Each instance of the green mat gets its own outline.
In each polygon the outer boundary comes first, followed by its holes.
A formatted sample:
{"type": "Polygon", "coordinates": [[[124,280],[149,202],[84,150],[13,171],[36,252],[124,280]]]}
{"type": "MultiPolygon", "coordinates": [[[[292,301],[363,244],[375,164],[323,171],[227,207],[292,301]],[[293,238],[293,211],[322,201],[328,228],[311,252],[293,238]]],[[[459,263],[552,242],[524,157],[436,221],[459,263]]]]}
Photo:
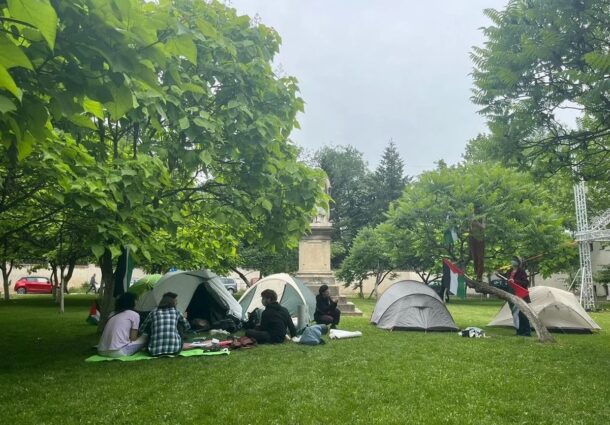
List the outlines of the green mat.
{"type": "Polygon", "coordinates": [[[221,350],[213,352],[207,352],[200,349],[195,349],[182,351],[178,355],[168,356],[154,357],[147,354],[143,352],[138,352],[130,356],[119,357],[117,358],[98,356],[100,355],[94,355],[84,360],[87,362],[97,362],[118,360],[121,361],[134,361],[155,359],[163,357],[176,357],[180,356],[183,357],[202,356],[225,355],[229,355],[230,351],[225,348],[221,350]]]}

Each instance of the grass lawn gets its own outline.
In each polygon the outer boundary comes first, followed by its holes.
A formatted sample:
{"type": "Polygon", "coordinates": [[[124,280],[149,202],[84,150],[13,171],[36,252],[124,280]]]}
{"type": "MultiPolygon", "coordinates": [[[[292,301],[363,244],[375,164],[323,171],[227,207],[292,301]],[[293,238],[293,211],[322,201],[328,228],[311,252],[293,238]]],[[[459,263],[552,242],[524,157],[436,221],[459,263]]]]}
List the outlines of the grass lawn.
{"type": "MultiPolygon", "coordinates": [[[[84,363],[97,339],[94,327],[84,323],[92,296],[72,295],[67,297],[65,315],[59,315],[50,297],[27,295],[0,305],[0,424],[408,424],[610,424],[610,311],[591,314],[604,330],[594,335],[556,335],[557,344],[539,345],[534,338],[516,338],[510,330],[489,328],[487,339],[460,338],[453,333],[386,332],[369,325],[368,318],[374,306],[374,302],[354,300],[366,316],[362,318],[343,318],[341,329],[362,330],[363,338],[327,342],[325,346],[309,347],[292,344],[258,347],[223,356],[164,359],[136,362],[84,363]]],[[[459,327],[483,326],[500,310],[500,301],[468,301],[451,303],[449,307],[459,327]]]]}

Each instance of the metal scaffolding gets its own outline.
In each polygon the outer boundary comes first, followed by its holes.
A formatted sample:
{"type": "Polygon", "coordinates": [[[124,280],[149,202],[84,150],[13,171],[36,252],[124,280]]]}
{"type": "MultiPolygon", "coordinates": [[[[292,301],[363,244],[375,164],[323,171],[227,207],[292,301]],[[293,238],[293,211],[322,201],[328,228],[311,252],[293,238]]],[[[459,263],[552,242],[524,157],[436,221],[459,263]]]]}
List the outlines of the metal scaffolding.
{"type": "Polygon", "coordinates": [[[585,182],[582,180],[574,186],[574,197],[575,201],[577,230],[575,235],[575,239],[579,244],[580,270],[581,281],[580,292],[580,304],[587,310],[592,310],[596,309],[596,304],[592,273],[591,252],[593,242],[610,241],[610,229],[606,229],[610,221],[610,210],[605,211],[604,213],[592,220],[590,226],[587,218],[586,189],[585,182]]]}

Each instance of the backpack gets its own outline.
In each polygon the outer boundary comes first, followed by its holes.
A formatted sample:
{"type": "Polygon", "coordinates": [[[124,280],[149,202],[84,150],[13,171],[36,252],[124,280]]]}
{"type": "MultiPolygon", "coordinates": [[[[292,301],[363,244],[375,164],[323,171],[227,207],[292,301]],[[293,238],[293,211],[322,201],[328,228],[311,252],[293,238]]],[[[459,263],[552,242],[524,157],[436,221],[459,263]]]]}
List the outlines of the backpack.
{"type": "Polygon", "coordinates": [[[227,331],[230,333],[236,332],[240,328],[240,324],[234,320],[230,318],[225,318],[227,319],[222,319],[213,323],[211,327],[214,329],[222,329],[227,331]]]}
{"type": "Polygon", "coordinates": [[[300,344],[309,345],[314,345],[325,344],[325,342],[322,338],[322,334],[326,333],[329,328],[325,325],[314,325],[310,326],[307,326],[303,331],[299,341],[300,344]]]}

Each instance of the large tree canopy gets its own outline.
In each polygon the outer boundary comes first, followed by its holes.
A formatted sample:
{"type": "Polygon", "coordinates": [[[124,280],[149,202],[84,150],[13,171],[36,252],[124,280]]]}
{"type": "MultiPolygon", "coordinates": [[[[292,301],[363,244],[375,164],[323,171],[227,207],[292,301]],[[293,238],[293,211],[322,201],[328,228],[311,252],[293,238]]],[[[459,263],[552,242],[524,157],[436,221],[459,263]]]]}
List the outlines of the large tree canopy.
{"type": "Polygon", "coordinates": [[[528,266],[532,272],[541,272],[546,275],[566,267],[575,256],[575,249],[571,242],[571,237],[565,232],[561,215],[557,214],[549,202],[551,195],[544,187],[533,183],[531,176],[495,165],[478,164],[466,166],[444,167],[421,175],[418,180],[407,187],[404,194],[389,212],[389,219],[379,227],[386,235],[396,262],[404,263],[407,269],[415,270],[425,281],[441,270],[442,258],[446,257],[465,267],[473,268],[473,260],[469,242],[475,231],[473,223],[479,223],[482,230],[478,237],[485,242],[485,270],[488,274],[507,264],[512,255],[519,255],[530,259],[528,266]],[[448,238],[448,232],[453,231],[457,239],[448,238]]]}
{"type": "Polygon", "coordinates": [[[486,39],[484,46],[475,48],[472,57],[475,67],[473,72],[475,84],[474,102],[483,106],[482,112],[489,120],[489,126],[501,149],[500,155],[516,158],[521,164],[530,164],[542,161],[546,169],[552,172],[563,167],[577,166],[579,172],[588,179],[595,178],[607,181],[610,174],[608,163],[610,156],[610,0],[511,0],[503,11],[489,9],[484,12],[493,21],[493,25],[483,29],[486,39]],[[570,117],[579,117],[577,126],[566,124],[570,117]]]}
{"type": "MultiPolygon", "coordinates": [[[[303,104],[293,77],[278,77],[271,68],[281,40],[276,32],[217,2],[147,2],[142,0],[6,1],[0,0],[0,52],[0,71],[0,130],[2,162],[0,166],[0,223],[11,223],[2,229],[0,243],[47,220],[57,226],[78,226],[83,250],[93,253],[102,266],[102,279],[111,297],[113,263],[127,245],[134,256],[151,264],[185,264],[211,267],[233,256],[240,239],[256,242],[271,249],[294,245],[307,226],[318,202],[324,202],[322,175],[297,161],[297,151],[288,138],[303,104]],[[27,208],[19,209],[23,195],[27,195],[27,208]]],[[[1,263],[20,257],[11,247],[1,263]]]]}

